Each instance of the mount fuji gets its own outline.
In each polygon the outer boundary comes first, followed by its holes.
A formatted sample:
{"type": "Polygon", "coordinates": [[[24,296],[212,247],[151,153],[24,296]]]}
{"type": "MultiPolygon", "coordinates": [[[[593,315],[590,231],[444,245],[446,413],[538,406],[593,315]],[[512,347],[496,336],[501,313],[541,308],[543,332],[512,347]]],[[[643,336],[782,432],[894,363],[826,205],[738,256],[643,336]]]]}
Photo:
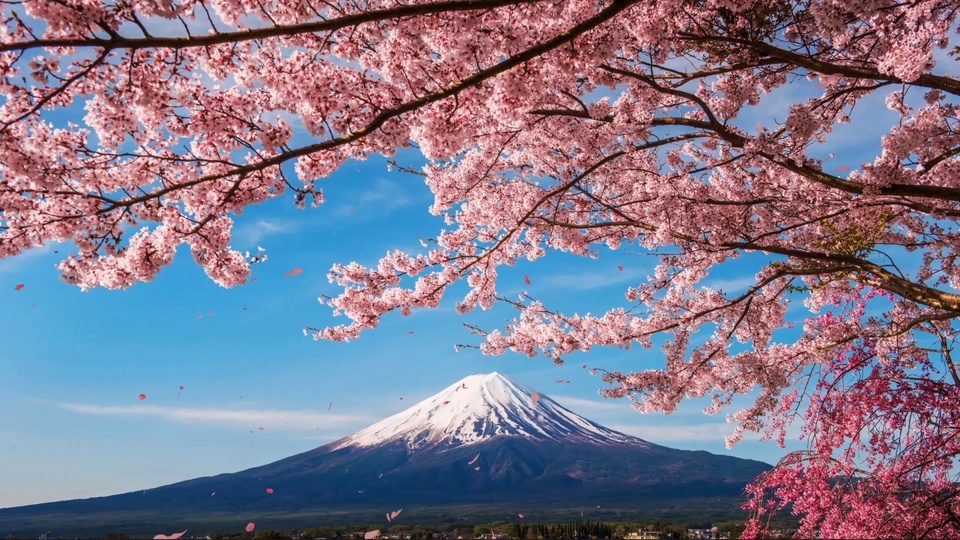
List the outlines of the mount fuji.
{"type": "Polygon", "coordinates": [[[635,505],[651,500],[697,498],[740,497],[746,484],[771,467],[766,463],[697,451],[676,450],[608,429],[568,410],[546,396],[530,390],[506,375],[492,373],[466,377],[431,397],[351,435],[312,450],[245,471],[195,479],[146,490],[112,496],[0,509],[0,532],[18,529],[18,525],[56,516],[58,522],[88,522],[97,514],[109,515],[114,523],[143,523],[149,516],[255,514],[293,515],[341,509],[412,507],[463,505],[501,507],[522,504],[526,507],[623,502],[635,505]],[[267,486],[276,494],[265,495],[267,486]]]}

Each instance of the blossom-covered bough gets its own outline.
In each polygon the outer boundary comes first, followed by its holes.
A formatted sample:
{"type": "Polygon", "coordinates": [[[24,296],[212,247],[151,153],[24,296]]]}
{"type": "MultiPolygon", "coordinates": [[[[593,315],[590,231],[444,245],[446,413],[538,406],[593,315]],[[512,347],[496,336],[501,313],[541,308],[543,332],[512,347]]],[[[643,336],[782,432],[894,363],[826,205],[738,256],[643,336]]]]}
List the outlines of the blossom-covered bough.
{"type": "Polygon", "coordinates": [[[0,49],[0,257],[12,257],[46,242],[73,242],[77,249],[60,265],[65,280],[83,287],[123,288],[153,278],[184,242],[212,279],[224,286],[243,284],[254,261],[230,248],[232,218],[250,205],[291,192],[298,206],[324,201],[316,184],[348,160],[416,145],[431,162],[421,171],[449,225],[422,254],[388,253],[375,269],[353,264],[334,267],[330,275],[344,293],[324,300],[351,323],[312,331],[317,338],[345,340],[377,325],[384,313],[436,306],[447,287],[465,279],[470,291],[457,306],[463,312],[497,302],[497,268],[557,251],[594,257],[600,247],[638,246],[659,260],[650,278],[626,291],[626,302],[597,317],[562,314],[529,297],[510,301],[520,312],[505,330],[486,333],[481,348],[492,355],[511,350],[555,359],[594,347],[662,346],[662,369],[604,373],[608,397],[632,397],[642,411],[672,411],[684,398],[708,396],[718,412],[738,394],[756,396],[752,406],[733,413],[732,445],[750,430],[783,442],[787,425],[798,422],[810,440],[808,451],[791,454],[749,488],[750,534],[762,535],[768,517],[785,508],[804,517],[799,535],[960,537],[960,502],[954,467],[960,452],[960,377],[953,359],[960,303],[957,218],[960,214],[960,141],[953,45],[958,1],[826,0],[600,0],[3,0],[0,49]],[[894,121],[865,127],[869,154],[830,156],[830,132],[868,104],[884,101],[894,121]],[[735,294],[709,288],[705,283],[710,271],[744,254],[760,263],[752,286],[735,294]],[[788,305],[801,302],[805,310],[787,315],[788,305]]]}

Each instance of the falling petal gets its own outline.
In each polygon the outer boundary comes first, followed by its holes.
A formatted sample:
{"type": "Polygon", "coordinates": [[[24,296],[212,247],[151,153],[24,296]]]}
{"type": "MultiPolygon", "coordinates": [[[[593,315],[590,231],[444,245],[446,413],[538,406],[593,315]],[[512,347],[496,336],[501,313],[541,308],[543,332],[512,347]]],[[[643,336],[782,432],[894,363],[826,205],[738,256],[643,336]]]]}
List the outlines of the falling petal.
{"type": "Polygon", "coordinates": [[[398,510],[391,512],[390,516],[393,520],[394,519],[402,512],[402,508],[398,509],[398,510]]]}
{"type": "Polygon", "coordinates": [[[264,427],[258,427],[259,432],[260,431],[264,431],[264,427]]]}
{"type": "Polygon", "coordinates": [[[214,492],[211,493],[211,496],[215,496],[216,494],[215,490],[214,492]]]}
{"type": "Polygon", "coordinates": [[[399,397],[399,400],[403,400],[403,397],[399,397]]]}
{"type": "Polygon", "coordinates": [[[408,331],[408,332],[405,333],[407,334],[413,334],[416,332],[412,331],[408,331]]]}
{"type": "Polygon", "coordinates": [[[183,536],[187,531],[185,530],[182,532],[169,535],[159,534],[153,536],[154,540],[176,540],[183,536]]]}
{"type": "Polygon", "coordinates": [[[850,170],[850,167],[845,165],[843,165],[836,167],[837,172],[838,171],[843,171],[850,170]]]}
{"type": "Polygon", "coordinates": [[[198,320],[203,318],[205,316],[201,315],[199,316],[197,316],[196,319],[198,320]]]}
{"type": "Polygon", "coordinates": [[[255,277],[250,280],[252,281],[257,281],[257,279],[259,278],[255,277]]]}
{"type": "Polygon", "coordinates": [[[587,367],[587,364],[585,364],[581,367],[584,369],[588,368],[587,367]]]}
{"type": "Polygon", "coordinates": [[[385,513],[386,519],[390,522],[392,521],[389,513],[385,513]]]}
{"type": "Polygon", "coordinates": [[[18,284],[15,286],[15,290],[18,291],[24,288],[25,285],[21,283],[22,284],[18,284]]]}
{"type": "Polygon", "coordinates": [[[531,393],[531,400],[534,407],[536,407],[538,402],[540,398],[540,394],[535,391],[531,393]]]}
{"type": "Polygon", "coordinates": [[[275,491],[271,488],[266,488],[266,493],[271,494],[275,493],[273,492],[275,491]]]}
{"type": "Polygon", "coordinates": [[[531,281],[528,275],[525,274],[524,277],[525,283],[528,285],[532,284],[531,283],[531,281]]]}
{"type": "Polygon", "coordinates": [[[518,513],[519,518],[523,519],[524,517],[525,516],[521,513],[518,513]]]}
{"type": "Polygon", "coordinates": [[[208,316],[211,317],[213,316],[213,312],[208,312],[208,316]]]}
{"type": "Polygon", "coordinates": [[[247,307],[243,307],[243,310],[248,310],[248,308],[247,307]]]}
{"type": "Polygon", "coordinates": [[[284,274],[284,277],[291,277],[299,275],[303,273],[303,269],[299,267],[295,268],[289,272],[284,274]]]}
{"type": "Polygon", "coordinates": [[[475,466],[474,469],[475,471],[479,471],[480,470],[480,466],[475,466]]]}
{"type": "Polygon", "coordinates": [[[246,525],[245,529],[247,532],[251,532],[253,531],[255,527],[255,523],[253,522],[251,522],[246,525]]]}
{"type": "Polygon", "coordinates": [[[328,406],[328,411],[332,409],[332,401],[331,401],[328,406]]]}
{"type": "Polygon", "coordinates": [[[143,393],[140,393],[139,396],[139,400],[145,400],[147,396],[143,393]]]}
{"type": "Polygon", "coordinates": [[[186,388],[185,387],[184,385],[180,385],[179,388],[180,391],[182,391],[186,388]]]}
{"type": "Polygon", "coordinates": [[[618,270],[622,272],[624,269],[625,268],[621,265],[618,265],[618,270]]]}
{"type": "Polygon", "coordinates": [[[382,478],[383,474],[384,473],[380,473],[378,477],[378,478],[382,478]]]}
{"type": "Polygon", "coordinates": [[[479,458],[480,454],[478,453],[469,463],[468,461],[468,465],[473,465],[479,458]]]}

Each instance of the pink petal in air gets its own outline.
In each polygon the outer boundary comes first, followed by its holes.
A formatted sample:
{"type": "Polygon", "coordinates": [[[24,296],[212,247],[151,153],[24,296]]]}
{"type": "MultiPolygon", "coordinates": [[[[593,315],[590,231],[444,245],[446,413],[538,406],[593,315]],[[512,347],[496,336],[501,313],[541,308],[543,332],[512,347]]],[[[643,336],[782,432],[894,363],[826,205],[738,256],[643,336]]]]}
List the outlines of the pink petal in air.
{"type": "Polygon", "coordinates": [[[328,406],[328,411],[332,409],[332,401],[331,401],[328,406]]]}
{"type": "Polygon", "coordinates": [[[385,513],[386,519],[390,522],[392,521],[389,513],[385,513]]]}
{"type": "Polygon", "coordinates": [[[275,491],[271,488],[266,488],[266,493],[271,494],[275,493],[273,492],[275,491]]]}
{"type": "Polygon", "coordinates": [[[15,290],[18,291],[23,289],[25,285],[21,283],[22,284],[18,284],[15,286],[15,290]]]}
{"type": "Polygon", "coordinates": [[[525,283],[528,285],[532,284],[531,283],[531,281],[528,275],[525,274],[524,277],[525,283]]]}
{"type": "Polygon", "coordinates": [[[154,540],[176,540],[183,536],[187,532],[185,529],[184,531],[170,535],[158,534],[154,536],[154,540]]]}
{"type": "Polygon", "coordinates": [[[480,454],[478,453],[469,463],[468,461],[468,465],[473,465],[479,458],[480,454]]]}
{"type": "Polygon", "coordinates": [[[845,171],[850,170],[850,167],[845,165],[842,165],[842,166],[835,167],[837,171],[845,171]]]}
{"type": "Polygon", "coordinates": [[[139,400],[145,400],[147,396],[143,393],[140,393],[138,397],[139,400]]]}
{"type": "Polygon", "coordinates": [[[621,265],[618,265],[618,270],[622,272],[624,269],[625,268],[621,265]]]}
{"type": "Polygon", "coordinates": [[[246,525],[245,529],[247,532],[251,532],[253,531],[255,527],[255,523],[253,522],[251,522],[246,525]]]}
{"type": "Polygon", "coordinates": [[[480,470],[480,466],[478,466],[474,467],[474,469],[475,471],[479,471],[480,470]]]}
{"type": "Polygon", "coordinates": [[[531,393],[531,400],[534,407],[536,407],[538,402],[540,398],[540,394],[535,391],[531,393]]]}
{"type": "Polygon", "coordinates": [[[399,509],[394,511],[390,513],[390,515],[391,519],[395,519],[402,511],[402,508],[399,509]]]}
{"type": "Polygon", "coordinates": [[[297,267],[292,270],[291,271],[284,274],[284,277],[291,277],[299,275],[303,273],[303,269],[299,267],[297,267]]]}
{"type": "Polygon", "coordinates": [[[519,518],[523,519],[524,517],[525,516],[521,513],[518,513],[519,518]]]}

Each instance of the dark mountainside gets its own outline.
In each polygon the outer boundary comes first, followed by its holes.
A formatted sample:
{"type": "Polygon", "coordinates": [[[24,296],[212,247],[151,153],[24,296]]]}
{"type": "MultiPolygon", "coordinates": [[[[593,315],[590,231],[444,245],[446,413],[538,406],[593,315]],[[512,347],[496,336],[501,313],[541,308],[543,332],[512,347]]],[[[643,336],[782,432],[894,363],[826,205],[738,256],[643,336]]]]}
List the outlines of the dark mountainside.
{"type": "Polygon", "coordinates": [[[660,446],[604,428],[567,410],[544,395],[534,402],[530,391],[506,376],[495,374],[471,376],[413,407],[345,438],[274,463],[236,473],[200,478],[165,486],[113,496],[0,509],[0,536],[50,530],[44,523],[56,524],[59,534],[88,534],[94,530],[149,531],[188,522],[200,526],[235,522],[234,530],[255,519],[295,524],[310,515],[312,524],[337,523],[349,518],[387,524],[383,512],[403,507],[406,519],[416,515],[416,508],[463,507],[478,519],[508,519],[513,509],[529,513],[538,508],[655,508],[692,499],[722,499],[732,509],[747,483],[771,466],[761,462],[660,446]]]}

